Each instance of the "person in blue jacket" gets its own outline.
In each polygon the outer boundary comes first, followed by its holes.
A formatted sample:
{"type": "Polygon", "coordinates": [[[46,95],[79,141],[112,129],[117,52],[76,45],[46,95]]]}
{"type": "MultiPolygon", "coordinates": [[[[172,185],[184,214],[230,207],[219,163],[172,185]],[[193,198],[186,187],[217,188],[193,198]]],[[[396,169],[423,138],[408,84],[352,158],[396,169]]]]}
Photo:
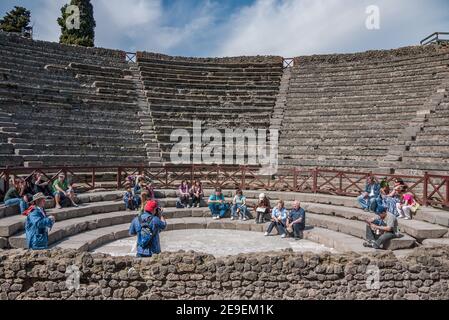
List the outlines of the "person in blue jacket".
{"type": "Polygon", "coordinates": [[[55,219],[52,215],[48,217],[44,209],[46,200],[46,196],[42,193],[38,193],[33,196],[32,202],[32,206],[24,213],[27,217],[25,227],[26,234],[26,238],[28,249],[35,250],[44,250],[48,249],[48,233],[55,223],[55,219]]]}
{"type": "Polygon", "coordinates": [[[380,196],[380,188],[381,190],[380,184],[376,182],[372,176],[367,177],[367,181],[364,192],[357,198],[357,200],[362,208],[366,211],[370,211],[375,212],[376,210],[377,204],[377,200],[380,196]]]}
{"type": "Polygon", "coordinates": [[[159,233],[166,228],[167,224],[165,219],[163,215],[159,213],[158,203],[156,201],[152,200],[146,203],[144,210],[144,212],[137,217],[132,220],[129,230],[129,235],[133,236],[137,235],[137,257],[150,257],[154,254],[159,254],[161,251],[159,233]],[[142,227],[141,222],[148,224],[151,230],[152,238],[148,245],[144,247],[141,245],[142,241],[142,227]]]}

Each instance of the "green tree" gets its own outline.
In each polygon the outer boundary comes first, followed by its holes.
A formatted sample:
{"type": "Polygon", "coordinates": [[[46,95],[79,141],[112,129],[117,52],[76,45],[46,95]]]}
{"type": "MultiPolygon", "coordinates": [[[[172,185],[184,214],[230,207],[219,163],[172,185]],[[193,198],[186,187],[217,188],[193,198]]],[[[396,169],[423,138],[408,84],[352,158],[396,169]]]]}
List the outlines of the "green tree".
{"type": "Polygon", "coordinates": [[[0,30],[8,32],[16,32],[21,33],[25,28],[29,26],[31,18],[31,12],[23,7],[15,6],[14,9],[7,13],[6,14],[3,19],[0,20],[0,30]]]}
{"type": "Polygon", "coordinates": [[[62,16],[57,20],[61,28],[60,44],[70,44],[88,47],[93,47],[94,45],[96,23],[94,17],[93,7],[90,0],[71,0],[70,5],[66,4],[61,9],[62,16]],[[72,9],[72,6],[76,6],[75,10],[72,9]],[[77,15],[79,11],[79,16],[77,15]]]}

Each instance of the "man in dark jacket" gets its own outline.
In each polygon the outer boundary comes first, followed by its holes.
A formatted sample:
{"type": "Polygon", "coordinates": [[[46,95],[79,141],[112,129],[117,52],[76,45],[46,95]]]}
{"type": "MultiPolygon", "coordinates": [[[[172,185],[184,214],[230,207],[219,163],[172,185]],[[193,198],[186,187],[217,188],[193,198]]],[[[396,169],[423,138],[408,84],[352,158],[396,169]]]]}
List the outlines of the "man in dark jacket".
{"type": "Polygon", "coordinates": [[[159,217],[158,210],[158,205],[156,201],[151,200],[146,203],[143,213],[134,219],[131,224],[129,230],[129,235],[133,236],[137,235],[137,257],[150,257],[154,254],[159,254],[161,251],[160,244],[159,233],[166,228],[167,224],[165,219],[162,213],[159,217]],[[151,230],[152,238],[147,246],[142,246],[142,224],[148,224],[151,230]]]}

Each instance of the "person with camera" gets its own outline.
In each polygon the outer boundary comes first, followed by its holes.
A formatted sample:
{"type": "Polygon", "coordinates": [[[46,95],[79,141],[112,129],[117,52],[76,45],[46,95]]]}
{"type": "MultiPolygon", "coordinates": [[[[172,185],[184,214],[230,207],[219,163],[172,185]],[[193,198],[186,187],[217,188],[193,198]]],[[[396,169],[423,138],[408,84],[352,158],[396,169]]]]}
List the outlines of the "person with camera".
{"type": "Polygon", "coordinates": [[[154,254],[159,254],[161,251],[159,233],[165,229],[167,225],[167,223],[162,210],[154,200],[149,200],[144,207],[144,212],[132,220],[129,230],[129,236],[137,236],[137,257],[142,258],[150,257],[154,254]]]}
{"type": "Polygon", "coordinates": [[[366,220],[367,225],[366,228],[366,237],[367,241],[362,244],[366,247],[370,247],[376,249],[385,249],[385,243],[399,236],[398,229],[398,224],[397,219],[395,215],[387,211],[387,207],[378,207],[376,210],[376,217],[366,220]]]}

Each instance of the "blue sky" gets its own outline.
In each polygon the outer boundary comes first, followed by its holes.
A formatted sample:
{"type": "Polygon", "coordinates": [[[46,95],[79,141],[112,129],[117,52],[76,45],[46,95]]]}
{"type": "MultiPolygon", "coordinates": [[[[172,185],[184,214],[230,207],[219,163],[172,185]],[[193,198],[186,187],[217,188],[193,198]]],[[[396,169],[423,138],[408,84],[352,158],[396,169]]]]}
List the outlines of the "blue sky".
{"type": "MultiPolygon", "coordinates": [[[[193,56],[227,56],[269,54],[280,55],[287,57],[312,54],[353,52],[377,49],[385,49],[417,44],[422,38],[435,31],[449,31],[449,1],[443,0],[241,0],[93,0],[95,18],[97,23],[96,34],[96,46],[120,49],[128,51],[144,50],[174,55],[193,56]],[[368,30],[365,25],[368,15],[365,10],[372,4],[379,8],[380,30],[368,30]]],[[[68,0],[1,0],[0,5],[1,16],[15,5],[21,5],[31,9],[36,39],[54,41],[58,40],[60,30],[56,22],[61,7],[68,0]]]]}

